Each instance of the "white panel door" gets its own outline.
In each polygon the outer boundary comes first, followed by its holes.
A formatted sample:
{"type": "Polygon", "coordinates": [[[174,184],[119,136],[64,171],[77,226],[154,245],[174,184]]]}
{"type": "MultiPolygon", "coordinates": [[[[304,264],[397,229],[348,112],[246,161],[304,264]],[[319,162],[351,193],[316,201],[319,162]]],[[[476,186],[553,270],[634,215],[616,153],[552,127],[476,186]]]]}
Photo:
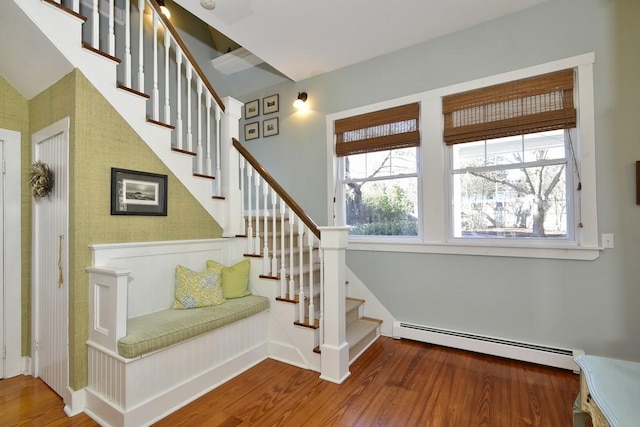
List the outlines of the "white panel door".
{"type": "Polygon", "coordinates": [[[8,378],[21,374],[23,370],[21,350],[21,286],[22,282],[21,267],[21,183],[23,178],[20,159],[21,133],[14,131],[0,128],[0,164],[1,168],[0,179],[0,240],[0,280],[0,336],[2,347],[3,357],[0,370],[0,378],[8,378]]]}
{"type": "Polygon", "coordinates": [[[55,184],[50,195],[33,201],[33,251],[34,321],[34,376],[42,378],[54,391],[66,400],[68,383],[68,222],[68,139],[69,119],[67,118],[33,135],[33,161],[40,161],[48,165],[54,175],[55,184]]]}

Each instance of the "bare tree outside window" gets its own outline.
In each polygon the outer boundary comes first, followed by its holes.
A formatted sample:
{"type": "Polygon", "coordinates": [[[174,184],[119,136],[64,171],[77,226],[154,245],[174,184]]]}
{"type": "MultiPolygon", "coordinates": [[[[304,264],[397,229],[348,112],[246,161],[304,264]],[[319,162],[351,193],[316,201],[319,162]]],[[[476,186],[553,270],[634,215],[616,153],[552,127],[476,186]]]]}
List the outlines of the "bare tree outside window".
{"type": "Polygon", "coordinates": [[[567,238],[567,179],[572,177],[567,172],[569,165],[564,135],[565,131],[561,130],[539,134],[532,134],[464,145],[454,149],[453,192],[454,196],[453,209],[454,237],[567,238]]]}

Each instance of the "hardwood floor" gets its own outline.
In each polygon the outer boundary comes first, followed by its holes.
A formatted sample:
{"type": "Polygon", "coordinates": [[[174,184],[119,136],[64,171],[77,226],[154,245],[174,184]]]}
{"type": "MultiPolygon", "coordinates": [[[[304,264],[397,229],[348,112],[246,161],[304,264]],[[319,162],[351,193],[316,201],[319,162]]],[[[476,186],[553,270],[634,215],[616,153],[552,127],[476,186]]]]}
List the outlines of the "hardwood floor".
{"type": "MultiPolygon", "coordinates": [[[[351,376],[341,386],[320,380],[316,372],[301,369],[269,359],[263,362],[160,421],[157,426],[398,426],[480,426],[495,427],[542,426],[559,427],[572,425],[572,407],[579,388],[579,377],[571,372],[415,342],[381,337],[351,366],[351,376]]],[[[39,380],[28,377],[19,377],[0,381],[0,425],[67,426],[88,426],[96,424],[83,414],[68,419],[64,414],[61,399],[39,380]]]]}

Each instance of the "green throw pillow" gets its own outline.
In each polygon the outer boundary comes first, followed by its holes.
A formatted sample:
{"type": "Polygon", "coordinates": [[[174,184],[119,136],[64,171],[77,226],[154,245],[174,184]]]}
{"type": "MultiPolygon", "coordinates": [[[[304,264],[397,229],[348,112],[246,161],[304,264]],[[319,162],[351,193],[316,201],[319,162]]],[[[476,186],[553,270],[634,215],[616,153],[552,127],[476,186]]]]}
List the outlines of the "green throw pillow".
{"type": "Polygon", "coordinates": [[[175,298],[172,309],[188,309],[192,308],[212,306],[221,304],[225,301],[221,285],[221,274],[213,270],[206,270],[202,272],[195,272],[181,265],[176,266],[175,281],[175,298]]]}
{"type": "Polygon", "coordinates": [[[222,276],[222,288],[225,299],[231,299],[244,297],[252,294],[248,288],[249,282],[249,275],[250,259],[245,259],[232,266],[227,267],[215,261],[211,260],[207,260],[207,269],[216,272],[221,272],[222,276]]]}

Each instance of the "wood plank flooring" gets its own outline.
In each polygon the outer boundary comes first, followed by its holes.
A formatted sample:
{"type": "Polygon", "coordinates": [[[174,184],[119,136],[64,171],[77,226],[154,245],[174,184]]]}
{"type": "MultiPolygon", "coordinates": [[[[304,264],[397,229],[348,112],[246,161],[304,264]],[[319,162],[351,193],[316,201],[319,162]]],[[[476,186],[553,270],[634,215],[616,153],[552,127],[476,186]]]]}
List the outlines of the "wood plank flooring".
{"type": "MultiPolygon", "coordinates": [[[[541,426],[560,427],[572,425],[572,407],[579,388],[579,376],[571,372],[415,342],[381,337],[350,367],[351,375],[341,386],[320,380],[316,372],[301,369],[269,359],[263,362],[160,421],[156,426],[368,426],[417,426],[456,427],[477,426],[498,427],[541,426]]],[[[0,425],[67,426],[90,426],[97,425],[84,414],[66,419],[60,398],[39,380],[28,377],[19,377],[0,381],[0,425]]]]}

